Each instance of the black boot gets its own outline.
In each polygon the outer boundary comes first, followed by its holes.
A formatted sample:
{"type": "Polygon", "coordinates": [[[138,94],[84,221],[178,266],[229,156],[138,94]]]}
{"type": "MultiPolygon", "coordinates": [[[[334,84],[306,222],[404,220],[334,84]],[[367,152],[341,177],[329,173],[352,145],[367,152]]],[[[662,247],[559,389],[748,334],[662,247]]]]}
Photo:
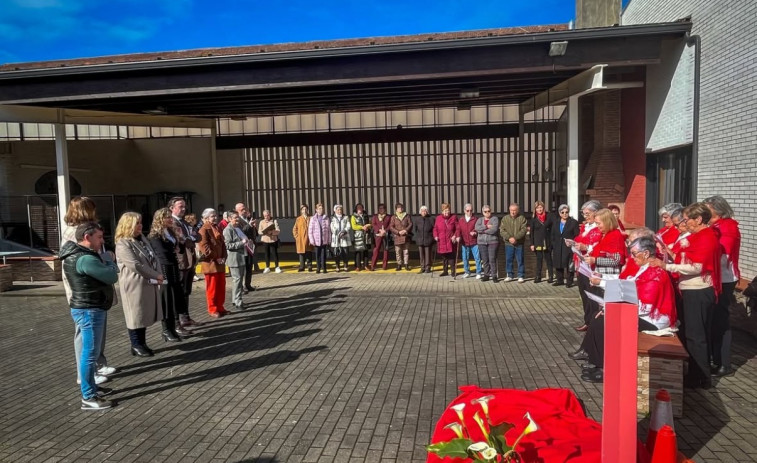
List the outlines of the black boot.
{"type": "Polygon", "coordinates": [[[143,337],[144,339],[145,327],[140,329],[129,329],[128,332],[131,344],[130,351],[133,356],[148,357],[153,356],[152,351],[148,349],[144,343],[143,337]]]}
{"type": "Polygon", "coordinates": [[[154,355],[154,353],[152,349],[146,344],[146,328],[141,328],[137,330],[136,330],[138,335],[140,344],[150,355],[150,356],[154,355]]]}
{"type": "Polygon", "coordinates": [[[162,336],[165,342],[180,342],[181,338],[178,335],[173,328],[174,323],[173,319],[168,321],[164,320],[162,322],[162,336]]]}

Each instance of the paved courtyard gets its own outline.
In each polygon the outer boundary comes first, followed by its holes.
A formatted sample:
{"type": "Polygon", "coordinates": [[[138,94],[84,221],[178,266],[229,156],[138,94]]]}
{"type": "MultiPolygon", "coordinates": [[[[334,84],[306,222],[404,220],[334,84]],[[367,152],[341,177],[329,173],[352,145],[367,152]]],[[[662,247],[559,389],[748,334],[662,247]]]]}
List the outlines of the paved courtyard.
{"type": "MultiPolygon", "coordinates": [[[[571,329],[580,320],[577,289],[554,288],[545,284],[487,283],[402,272],[319,275],[289,273],[254,275],[259,291],[246,296],[246,307],[230,316],[213,322],[204,313],[203,282],[196,283],[190,312],[200,321],[209,322],[180,344],[164,343],[159,337],[159,325],[148,329],[148,344],[157,352],[154,358],[142,359],[131,356],[121,306],[110,310],[106,353],[110,364],[122,369],[107,386],[116,388],[117,407],[103,412],[81,412],[72,349],[73,326],[60,285],[34,283],[0,296],[0,348],[0,460],[10,462],[96,461],[361,462],[422,462],[435,421],[462,384],[510,388],[566,387],[576,392],[592,418],[601,419],[601,386],[580,381],[580,367],[565,356],[579,344],[580,334],[571,329]]],[[[676,421],[680,449],[698,461],[757,461],[757,365],[755,340],[737,331],[734,348],[735,376],[721,381],[709,391],[686,391],[683,418],[676,421]]]]}

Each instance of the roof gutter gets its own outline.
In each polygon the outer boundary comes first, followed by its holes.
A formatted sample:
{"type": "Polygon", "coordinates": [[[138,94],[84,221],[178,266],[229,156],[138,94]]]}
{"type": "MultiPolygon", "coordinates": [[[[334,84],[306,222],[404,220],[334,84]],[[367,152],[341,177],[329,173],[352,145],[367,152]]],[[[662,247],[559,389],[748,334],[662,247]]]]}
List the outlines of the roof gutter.
{"type": "Polygon", "coordinates": [[[266,52],[251,54],[168,59],[123,63],[109,63],[64,67],[4,71],[0,71],[0,80],[46,77],[160,69],[257,63],[262,62],[370,55],[393,53],[415,52],[526,44],[567,40],[580,40],[622,37],[677,34],[686,34],[690,32],[693,23],[686,21],[679,22],[581,29],[492,37],[485,37],[391,44],[289,51],[281,52],[266,52]]]}

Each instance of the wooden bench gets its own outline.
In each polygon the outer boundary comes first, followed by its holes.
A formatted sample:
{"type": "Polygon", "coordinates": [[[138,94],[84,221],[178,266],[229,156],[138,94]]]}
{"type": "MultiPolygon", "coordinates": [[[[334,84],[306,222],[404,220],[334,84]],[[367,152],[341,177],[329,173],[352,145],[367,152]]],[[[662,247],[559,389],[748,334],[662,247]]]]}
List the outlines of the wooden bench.
{"type": "Polygon", "coordinates": [[[654,402],[657,391],[664,388],[670,393],[673,412],[674,417],[681,417],[683,410],[683,397],[684,391],[683,384],[684,362],[689,358],[687,353],[677,336],[669,337],[660,337],[639,333],[638,338],[637,396],[637,414],[646,414],[651,411],[651,407],[654,402]]]}

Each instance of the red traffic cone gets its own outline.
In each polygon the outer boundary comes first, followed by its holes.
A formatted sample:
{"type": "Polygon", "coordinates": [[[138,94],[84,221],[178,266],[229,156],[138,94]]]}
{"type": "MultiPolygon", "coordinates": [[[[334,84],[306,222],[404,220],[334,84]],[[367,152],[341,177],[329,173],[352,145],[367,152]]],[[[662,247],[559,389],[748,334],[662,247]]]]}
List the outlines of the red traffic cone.
{"type": "Polygon", "coordinates": [[[646,443],[646,447],[650,454],[654,454],[655,442],[658,432],[664,425],[668,425],[674,432],[674,425],[671,400],[670,395],[666,389],[660,389],[656,394],[654,407],[651,415],[648,435],[646,443]]]}
{"type": "Polygon", "coordinates": [[[675,431],[668,425],[664,425],[658,432],[652,457],[651,463],[677,463],[677,447],[675,431]]]}

